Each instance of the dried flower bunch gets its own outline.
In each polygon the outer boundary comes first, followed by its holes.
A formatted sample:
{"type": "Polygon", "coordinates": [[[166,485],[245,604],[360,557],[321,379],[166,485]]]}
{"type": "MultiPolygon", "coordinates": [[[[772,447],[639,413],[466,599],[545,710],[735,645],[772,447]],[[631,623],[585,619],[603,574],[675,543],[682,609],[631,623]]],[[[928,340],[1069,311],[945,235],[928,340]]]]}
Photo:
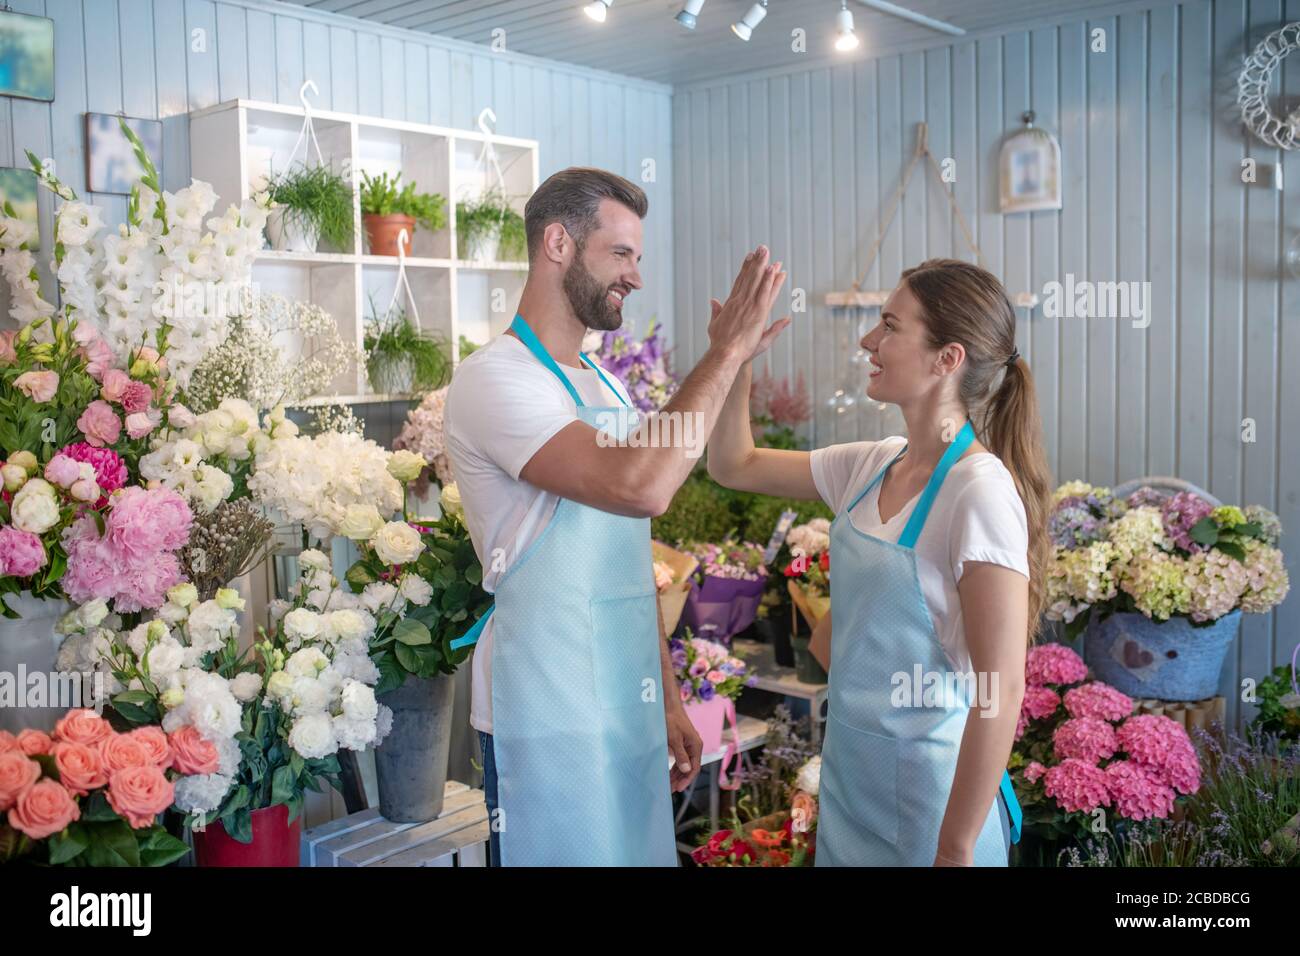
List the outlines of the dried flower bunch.
{"type": "Polygon", "coordinates": [[[197,588],[200,600],[212,599],[218,589],[257,566],[265,557],[275,529],[274,523],[266,518],[261,508],[249,498],[223,502],[211,513],[197,516],[192,527],[188,544],[181,556],[184,576],[197,588]]]}

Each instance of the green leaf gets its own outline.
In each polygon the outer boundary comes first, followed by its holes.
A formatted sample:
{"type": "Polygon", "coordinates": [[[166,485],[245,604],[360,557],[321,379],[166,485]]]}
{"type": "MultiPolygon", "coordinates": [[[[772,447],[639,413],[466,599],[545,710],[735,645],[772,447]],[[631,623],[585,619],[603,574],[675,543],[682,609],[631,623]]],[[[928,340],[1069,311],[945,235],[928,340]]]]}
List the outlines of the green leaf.
{"type": "Polygon", "coordinates": [[[470,584],[464,581],[458,580],[447,587],[441,598],[440,605],[443,610],[449,612],[464,608],[468,603],[472,592],[470,584]]]}
{"type": "Polygon", "coordinates": [[[290,765],[284,765],[277,768],[273,774],[271,799],[272,805],[286,803],[297,794],[297,775],[290,765]]]}
{"type": "Polygon", "coordinates": [[[1212,517],[1204,517],[1191,528],[1190,535],[1192,540],[1202,545],[1211,546],[1215,544],[1219,536],[1219,526],[1212,517]]]}
{"type": "Polygon", "coordinates": [[[405,618],[397,623],[393,632],[396,639],[401,645],[414,646],[430,644],[432,640],[432,636],[428,628],[424,624],[410,618],[405,618]]]}
{"type": "Polygon", "coordinates": [[[121,819],[108,802],[104,790],[94,792],[81,802],[80,811],[80,822],[85,823],[95,823],[116,821],[121,819]]]}
{"type": "Polygon", "coordinates": [[[405,644],[399,643],[394,645],[396,657],[402,668],[406,671],[412,673],[418,673],[420,666],[420,659],[415,649],[405,644]]]}
{"type": "Polygon", "coordinates": [[[241,809],[230,813],[226,813],[221,816],[221,823],[230,837],[246,845],[252,842],[251,810],[241,809]]]}
{"type": "Polygon", "coordinates": [[[129,690],[112,697],[113,708],[127,720],[134,724],[157,724],[161,717],[159,713],[156,700],[148,693],[142,690],[129,690]]]}
{"type": "Polygon", "coordinates": [[[480,564],[475,564],[467,568],[465,574],[465,578],[467,582],[473,585],[480,585],[482,581],[482,568],[480,564]]]}
{"type": "Polygon", "coordinates": [[[78,856],[88,848],[90,842],[85,825],[78,822],[73,822],[61,833],[51,836],[48,845],[49,859],[50,865],[58,865],[65,864],[78,856]]]}
{"type": "Polygon", "coordinates": [[[349,568],[345,575],[345,579],[355,594],[363,590],[365,586],[378,580],[377,576],[369,569],[365,565],[364,561],[358,561],[349,568]]]}
{"type": "Polygon", "coordinates": [[[189,847],[182,841],[173,836],[160,826],[155,826],[143,831],[137,831],[137,839],[139,847],[141,865],[148,867],[159,867],[168,865],[184,857],[189,851],[189,847]]]}
{"type": "Polygon", "coordinates": [[[85,859],[86,865],[94,867],[118,867],[123,866],[136,867],[140,865],[139,847],[134,833],[126,821],[120,819],[113,822],[98,823],[87,827],[88,843],[85,859]]]}
{"type": "Polygon", "coordinates": [[[1243,547],[1235,541],[1221,540],[1216,545],[1216,549],[1240,562],[1245,562],[1246,558],[1246,553],[1243,547]]]}

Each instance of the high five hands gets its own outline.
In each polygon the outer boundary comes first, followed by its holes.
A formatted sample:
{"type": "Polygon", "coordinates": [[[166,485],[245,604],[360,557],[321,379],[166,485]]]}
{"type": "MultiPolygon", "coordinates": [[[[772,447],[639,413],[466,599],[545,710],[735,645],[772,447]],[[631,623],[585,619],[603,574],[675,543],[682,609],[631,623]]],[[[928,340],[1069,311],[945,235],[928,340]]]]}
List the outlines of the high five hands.
{"type": "Polygon", "coordinates": [[[735,279],[726,303],[711,298],[711,316],[708,329],[711,345],[734,349],[743,361],[748,361],[763,353],[791,321],[789,317],[780,319],[768,326],[767,320],[779,292],[787,276],[780,262],[770,263],[768,247],[761,245],[746,257],[735,279]]]}

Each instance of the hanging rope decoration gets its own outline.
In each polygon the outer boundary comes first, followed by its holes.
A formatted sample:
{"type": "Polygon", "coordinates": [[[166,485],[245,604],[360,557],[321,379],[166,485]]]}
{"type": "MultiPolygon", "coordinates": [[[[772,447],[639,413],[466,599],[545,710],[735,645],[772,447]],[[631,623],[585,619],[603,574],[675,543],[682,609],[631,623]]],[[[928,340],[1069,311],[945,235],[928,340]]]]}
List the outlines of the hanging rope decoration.
{"type": "Polygon", "coordinates": [[[1293,150],[1300,146],[1300,107],[1293,111],[1284,119],[1274,115],[1268,101],[1272,76],[1280,62],[1290,53],[1300,48],[1300,21],[1288,24],[1267,36],[1246,59],[1238,80],[1238,105],[1241,109],[1243,121],[1250,131],[1264,143],[1287,150],[1293,150]]]}

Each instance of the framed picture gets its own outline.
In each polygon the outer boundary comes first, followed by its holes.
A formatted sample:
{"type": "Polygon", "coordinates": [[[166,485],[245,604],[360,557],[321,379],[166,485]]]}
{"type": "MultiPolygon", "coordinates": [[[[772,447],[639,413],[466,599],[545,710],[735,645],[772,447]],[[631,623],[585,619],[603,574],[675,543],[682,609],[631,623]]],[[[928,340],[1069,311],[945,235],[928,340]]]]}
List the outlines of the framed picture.
{"type": "Polygon", "coordinates": [[[86,113],[86,179],[88,191],[115,194],[129,194],[143,173],[130,143],[120,128],[120,119],[139,137],[151,157],[162,157],[162,121],[123,117],[114,114],[86,113]]]}
{"type": "Polygon", "coordinates": [[[1058,210],[1062,208],[1061,187],[1061,157],[1058,141],[1047,131],[1033,125],[1034,113],[1026,112],[1022,117],[1024,127],[1004,140],[1000,155],[1000,211],[1005,214],[1039,210],[1058,210]]]}
{"type": "Polygon", "coordinates": [[[0,95],[47,101],[54,100],[54,23],[52,19],[7,11],[0,11],[0,95]]]}
{"type": "Polygon", "coordinates": [[[0,209],[4,208],[6,203],[10,205],[17,218],[33,226],[35,238],[29,242],[29,248],[34,251],[39,249],[39,226],[37,200],[38,181],[34,171],[24,168],[0,167],[0,209]]]}

